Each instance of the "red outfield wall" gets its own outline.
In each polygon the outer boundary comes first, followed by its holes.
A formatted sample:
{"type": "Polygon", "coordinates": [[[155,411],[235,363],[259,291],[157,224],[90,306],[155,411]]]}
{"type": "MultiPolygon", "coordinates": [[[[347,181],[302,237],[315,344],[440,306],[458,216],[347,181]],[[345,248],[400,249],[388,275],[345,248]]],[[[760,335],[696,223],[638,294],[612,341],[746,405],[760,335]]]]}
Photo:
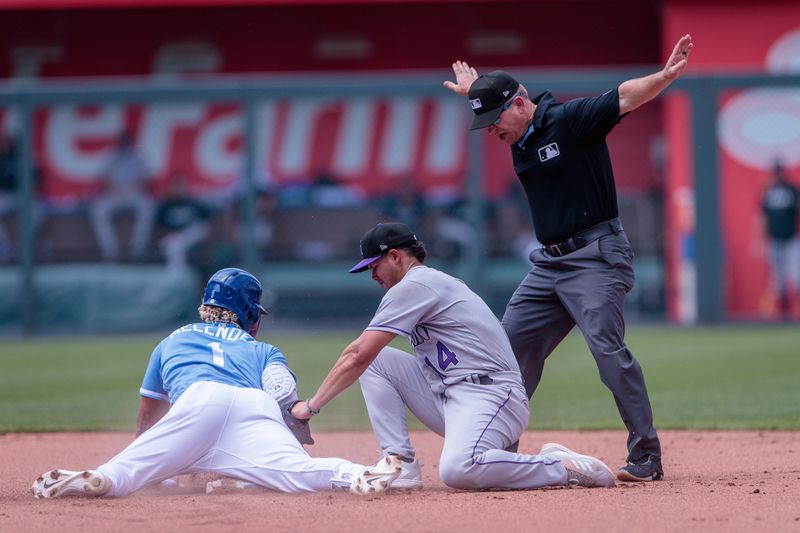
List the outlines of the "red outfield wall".
{"type": "MultiPolygon", "coordinates": [[[[782,158],[795,184],[800,184],[800,88],[792,89],[757,89],[726,92],[718,103],[717,139],[719,148],[719,176],[724,263],[725,305],[729,319],[772,318],[776,312],[775,295],[770,282],[767,251],[759,203],[774,158],[782,158]]],[[[760,2],[756,10],[751,3],[733,2],[720,9],[717,2],[671,2],[665,12],[664,52],[683,34],[690,32],[696,44],[689,71],[702,72],[727,71],[800,72],[800,8],[796,2],[776,1],[760,2]]],[[[666,105],[665,125],[671,153],[667,184],[669,276],[668,306],[671,317],[680,321],[690,321],[694,313],[690,299],[693,289],[693,215],[692,179],[704,179],[691,174],[691,148],[698,151],[714,149],[693,142],[689,124],[689,107],[683,98],[673,98],[666,105]]]]}

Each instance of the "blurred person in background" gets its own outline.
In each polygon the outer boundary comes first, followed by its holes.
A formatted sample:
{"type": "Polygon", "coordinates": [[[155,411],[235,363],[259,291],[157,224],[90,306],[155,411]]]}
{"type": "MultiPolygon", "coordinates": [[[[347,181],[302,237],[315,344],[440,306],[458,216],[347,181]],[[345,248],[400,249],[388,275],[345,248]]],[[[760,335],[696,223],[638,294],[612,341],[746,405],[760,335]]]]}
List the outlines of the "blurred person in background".
{"type": "Polygon", "coordinates": [[[319,172],[316,176],[311,186],[309,193],[309,198],[312,205],[327,208],[346,208],[358,206],[365,203],[365,196],[359,189],[343,184],[335,178],[328,172],[319,172]]]}
{"type": "Polygon", "coordinates": [[[270,187],[260,186],[255,192],[254,211],[254,218],[251,224],[244,219],[245,198],[240,194],[220,207],[221,213],[220,222],[215,224],[218,230],[222,229],[223,239],[212,246],[212,264],[223,264],[242,259],[242,249],[247,246],[253,246],[261,260],[266,260],[272,258],[274,252],[275,230],[275,216],[279,206],[278,194],[276,190],[270,187]],[[250,224],[249,228],[252,232],[252,238],[247,230],[245,224],[250,224]]]}
{"type": "Polygon", "coordinates": [[[530,256],[534,266],[511,297],[502,320],[521,370],[529,398],[540,382],[546,358],[577,324],[596,361],[602,382],[610,389],[629,434],[627,464],[616,471],[621,481],[649,481],[662,479],[661,445],[653,421],[653,415],[641,367],[625,344],[624,299],[634,284],[633,252],[619,219],[615,181],[605,138],[624,116],[654,98],[685,70],[693,46],[690,34],[679,39],[662,70],[645,77],[629,80],[599,96],[558,103],[549,91],[530,97],[526,88],[505,71],[494,71],[479,77],[476,70],[460,60],[452,65],[457,82],[444,81],[444,87],[467,98],[474,115],[471,130],[486,128],[489,134],[510,147],[515,171],[525,189],[531,209],[536,237],[544,245],[530,256]]]}
{"type": "Polygon", "coordinates": [[[393,178],[393,182],[389,192],[379,200],[382,207],[383,216],[388,220],[398,221],[412,227],[420,227],[426,211],[425,202],[416,185],[416,179],[412,176],[399,175],[393,178]]]}
{"type": "Polygon", "coordinates": [[[103,260],[116,261],[120,259],[120,248],[114,225],[114,217],[117,213],[132,211],[134,215],[134,221],[130,247],[130,258],[136,261],[143,260],[148,247],[154,220],[155,204],[148,189],[148,183],[151,177],[150,172],[144,160],[136,149],[131,132],[125,131],[118,138],[116,148],[100,177],[103,185],[103,191],[90,208],[90,215],[93,228],[103,260]]]}
{"type": "Polygon", "coordinates": [[[798,255],[798,189],[789,182],[784,166],[780,161],[775,161],[768,186],[762,197],[761,205],[768,244],[772,278],[778,304],[778,314],[788,319],[792,317],[792,292],[796,293],[800,288],[800,259],[798,255]]]}
{"type": "MultiPolygon", "coordinates": [[[[4,224],[2,219],[9,215],[18,215],[19,209],[18,154],[16,145],[12,138],[0,131],[0,264],[13,261],[16,257],[12,239],[4,224]]],[[[39,167],[33,167],[32,172],[34,199],[32,203],[32,222],[35,230],[39,227],[42,217],[42,210],[35,198],[37,187],[41,180],[41,173],[39,167]]]]}
{"type": "Polygon", "coordinates": [[[174,269],[182,269],[187,267],[189,253],[199,244],[206,240],[209,233],[209,226],[208,219],[211,211],[204,203],[189,194],[188,189],[188,176],[178,171],[169,180],[169,193],[159,204],[156,214],[156,226],[165,233],[158,241],[159,247],[165,258],[167,267],[174,269]]]}
{"type": "Polygon", "coordinates": [[[487,243],[494,256],[511,256],[526,263],[530,262],[530,255],[536,249],[541,247],[535,236],[527,203],[524,197],[522,188],[518,180],[508,181],[508,187],[504,194],[492,200],[486,217],[487,231],[487,243]]]}
{"type": "Polygon", "coordinates": [[[255,217],[253,223],[253,234],[254,244],[261,259],[269,259],[272,254],[272,247],[275,235],[275,212],[278,207],[278,203],[277,196],[273,190],[264,188],[258,191],[255,202],[255,217]]]}
{"type": "Polygon", "coordinates": [[[466,254],[470,247],[474,246],[475,240],[475,233],[471,224],[467,220],[467,203],[464,192],[455,187],[446,185],[444,186],[432,187],[425,191],[423,196],[424,202],[424,214],[419,225],[429,236],[427,243],[432,255],[454,267],[466,254]]]}

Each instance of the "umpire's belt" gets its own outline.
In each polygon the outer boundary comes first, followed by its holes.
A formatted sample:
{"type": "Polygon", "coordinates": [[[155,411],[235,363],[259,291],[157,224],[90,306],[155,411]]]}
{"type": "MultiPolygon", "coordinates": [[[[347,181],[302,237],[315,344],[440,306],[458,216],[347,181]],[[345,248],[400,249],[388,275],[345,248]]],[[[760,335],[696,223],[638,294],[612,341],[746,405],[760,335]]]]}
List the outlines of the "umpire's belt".
{"type": "Polygon", "coordinates": [[[585,230],[579,231],[566,240],[562,242],[545,245],[543,247],[546,252],[552,256],[560,257],[566,255],[584,247],[602,237],[611,234],[622,232],[622,225],[618,218],[614,218],[591,227],[585,230]]]}

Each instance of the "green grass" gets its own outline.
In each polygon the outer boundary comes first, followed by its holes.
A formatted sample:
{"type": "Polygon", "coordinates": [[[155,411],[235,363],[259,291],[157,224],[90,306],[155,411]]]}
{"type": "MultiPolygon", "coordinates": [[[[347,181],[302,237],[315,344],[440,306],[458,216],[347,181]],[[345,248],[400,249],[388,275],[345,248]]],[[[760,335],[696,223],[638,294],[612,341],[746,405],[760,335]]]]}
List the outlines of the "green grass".
{"type": "MultiPolygon", "coordinates": [[[[795,326],[722,326],[710,328],[637,327],[629,330],[626,342],[643,367],[657,427],[675,429],[800,429],[800,329],[795,326]]],[[[593,360],[581,337],[573,332],[547,361],[542,383],[533,398],[531,428],[623,428],[609,391],[600,382],[593,360]]]]}
{"type": "MultiPolygon", "coordinates": [[[[630,328],[626,342],[643,366],[658,428],[668,429],[800,429],[800,328],[789,326],[726,326],[690,329],[641,326],[630,328]]],[[[160,338],[148,336],[123,337],[59,338],[24,340],[4,339],[0,353],[0,431],[111,430],[133,430],[139,401],[138,389],[150,351],[160,338]]],[[[547,362],[542,382],[532,402],[531,429],[623,429],[611,395],[599,380],[593,359],[579,334],[570,334],[547,362]]],[[[344,346],[359,332],[351,331],[339,333],[279,333],[267,339],[281,348],[299,379],[300,396],[312,394],[344,346]]],[[[360,391],[356,385],[325,407],[323,414],[313,420],[314,430],[368,429],[368,422],[360,391]]],[[[397,339],[393,345],[407,350],[405,339],[397,339]]]]}

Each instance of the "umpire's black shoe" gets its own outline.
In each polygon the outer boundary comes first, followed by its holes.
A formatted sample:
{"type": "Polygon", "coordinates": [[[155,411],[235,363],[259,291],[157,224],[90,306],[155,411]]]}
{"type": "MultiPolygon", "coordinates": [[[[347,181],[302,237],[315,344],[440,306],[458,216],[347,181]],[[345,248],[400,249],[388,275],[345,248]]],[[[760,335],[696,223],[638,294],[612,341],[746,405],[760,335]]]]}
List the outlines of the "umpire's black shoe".
{"type": "Polygon", "coordinates": [[[630,462],[625,466],[621,467],[617,472],[617,479],[621,481],[635,482],[648,481],[655,481],[663,479],[663,472],[660,457],[653,455],[648,455],[636,461],[630,462]]]}

